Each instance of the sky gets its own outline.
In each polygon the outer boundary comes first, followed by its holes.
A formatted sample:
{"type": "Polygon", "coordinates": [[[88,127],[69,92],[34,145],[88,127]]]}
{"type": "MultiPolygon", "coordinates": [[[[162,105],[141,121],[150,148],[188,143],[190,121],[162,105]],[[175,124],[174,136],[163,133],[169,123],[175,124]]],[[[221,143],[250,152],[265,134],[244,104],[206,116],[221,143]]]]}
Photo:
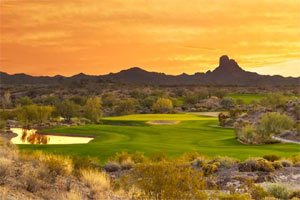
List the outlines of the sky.
{"type": "Polygon", "coordinates": [[[93,75],[105,74],[133,67],[140,67],[146,70],[174,74],[202,72],[213,69],[218,66],[219,56],[226,55],[236,60],[243,69],[264,74],[279,74],[285,76],[300,76],[300,0],[294,0],[71,0],[0,0],[0,71],[11,73],[25,73],[33,75],[60,75],[70,76],[81,72],[93,75]]]}

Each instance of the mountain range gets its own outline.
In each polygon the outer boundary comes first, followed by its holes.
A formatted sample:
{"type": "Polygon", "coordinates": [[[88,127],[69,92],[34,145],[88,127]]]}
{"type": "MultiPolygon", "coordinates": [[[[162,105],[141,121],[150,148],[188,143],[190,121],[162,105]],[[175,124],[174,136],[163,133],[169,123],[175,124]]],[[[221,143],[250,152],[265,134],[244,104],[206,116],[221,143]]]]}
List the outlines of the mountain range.
{"type": "Polygon", "coordinates": [[[135,67],[115,73],[111,73],[106,75],[87,75],[82,73],[69,77],[59,75],[51,77],[49,76],[33,76],[22,73],[23,74],[15,74],[11,75],[4,72],[0,72],[0,84],[59,84],[83,80],[98,81],[108,81],[120,83],[140,84],[173,86],[180,85],[226,85],[249,86],[259,86],[266,85],[270,86],[291,85],[300,85],[300,77],[295,78],[291,77],[285,77],[278,75],[273,76],[267,75],[261,75],[257,73],[245,71],[239,66],[235,60],[229,58],[229,57],[225,55],[220,57],[219,62],[219,66],[212,71],[208,71],[205,73],[196,73],[192,75],[185,74],[177,75],[167,75],[163,73],[151,72],[135,67]]]}

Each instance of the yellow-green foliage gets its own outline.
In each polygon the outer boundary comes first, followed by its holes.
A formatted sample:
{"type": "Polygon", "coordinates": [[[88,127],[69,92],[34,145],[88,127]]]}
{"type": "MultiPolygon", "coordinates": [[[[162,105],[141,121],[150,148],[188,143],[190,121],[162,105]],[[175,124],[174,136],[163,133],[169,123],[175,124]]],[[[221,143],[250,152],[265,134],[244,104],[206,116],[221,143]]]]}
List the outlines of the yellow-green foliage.
{"type": "Polygon", "coordinates": [[[206,188],[206,182],[202,174],[193,169],[189,166],[179,161],[170,163],[163,161],[164,162],[142,164],[138,164],[134,171],[133,171],[125,182],[132,187],[137,187],[140,191],[140,197],[146,199],[207,199],[206,194],[202,190],[206,188]]]}
{"type": "Polygon", "coordinates": [[[240,162],[236,159],[230,157],[224,156],[217,156],[214,160],[214,162],[218,162],[220,163],[220,167],[229,168],[230,168],[236,164],[240,162]]]}
{"type": "Polygon", "coordinates": [[[278,160],[280,160],[281,157],[277,155],[266,155],[262,157],[267,160],[272,162],[278,160]]]}
{"type": "Polygon", "coordinates": [[[297,155],[290,157],[289,160],[291,160],[293,164],[300,163],[300,154],[297,154],[297,155]]]}
{"type": "Polygon", "coordinates": [[[202,167],[206,165],[208,161],[207,158],[206,158],[202,156],[201,157],[197,157],[194,161],[193,159],[192,165],[198,167],[202,167]]]}
{"type": "Polygon", "coordinates": [[[98,170],[87,169],[83,169],[85,170],[81,170],[81,178],[84,183],[89,187],[96,192],[101,192],[110,189],[110,181],[107,175],[103,172],[97,171],[98,170]]]}
{"type": "Polygon", "coordinates": [[[192,151],[194,152],[190,152],[184,153],[181,159],[184,161],[188,162],[192,162],[193,161],[197,158],[202,157],[198,152],[192,151]]]}
{"type": "Polygon", "coordinates": [[[221,163],[216,162],[212,164],[210,164],[204,165],[202,168],[204,175],[207,176],[211,175],[216,172],[218,171],[220,164],[221,163]]]}
{"type": "Polygon", "coordinates": [[[251,200],[251,196],[250,198],[249,194],[219,194],[216,199],[221,200],[251,200]]]}
{"type": "Polygon", "coordinates": [[[173,104],[171,100],[166,98],[159,98],[156,103],[152,106],[153,111],[157,113],[168,113],[172,112],[173,108],[173,104]]]}
{"type": "Polygon", "coordinates": [[[259,186],[252,184],[254,185],[251,185],[249,192],[250,193],[252,198],[256,200],[260,200],[265,198],[265,197],[269,196],[268,192],[265,191],[263,187],[259,186]]]}
{"type": "Polygon", "coordinates": [[[279,161],[275,161],[273,162],[272,163],[272,164],[275,169],[279,169],[284,167],[283,166],[281,162],[279,161]]]}
{"type": "Polygon", "coordinates": [[[289,198],[289,190],[287,186],[282,184],[277,183],[275,184],[269,184],[267,187],[267,192],[271,195],[279,199],[284,200],[288,200],[289,198]]]}
{"type": "Polygon", "coordinates": [[[272,163],[264,159],[260,159],[258,160],[257,161],[256,166],[256,170],[260,171],[269,172],[273,172],[275,169],[272,164],[272,163]]]}

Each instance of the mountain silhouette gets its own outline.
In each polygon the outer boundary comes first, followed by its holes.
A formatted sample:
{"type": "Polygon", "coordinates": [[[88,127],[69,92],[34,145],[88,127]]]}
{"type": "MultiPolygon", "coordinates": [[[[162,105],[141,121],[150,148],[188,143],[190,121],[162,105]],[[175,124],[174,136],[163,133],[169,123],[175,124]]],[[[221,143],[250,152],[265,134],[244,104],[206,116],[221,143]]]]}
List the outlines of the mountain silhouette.
{"type": "Polygon", "coordinates": [[[176,86],[177,85],[225,85],[248,86],[258,86],[267,85],[271,86],[290,85],[300,85],[300,77],[295,78],[291,77],[283,77],[279,75],[272,76],[268,75],[261,75],[253,72],[249,72],[242,69],[235,60],[231,59],[226,55],[220,57],[219,62],[219,66],[212,71],[208,71],[205,73],[196,73],[192,75],[188,75],[184,73],[180,75],[167,75],[163,73],[149,72],[138,67],[134,67],[129,69],[123,70],[117,73],[111,73],[106,75],[92,76],[81,73],[70,77],[66,77],[58,75],[53,77],[45,76],[32,76],[24,74],[16,74],[10,75],[4,72],[0,72],[0,84],[59,84],[83,80],[96,81],[107,81],[121,83],[156,85],[176,86]]]}

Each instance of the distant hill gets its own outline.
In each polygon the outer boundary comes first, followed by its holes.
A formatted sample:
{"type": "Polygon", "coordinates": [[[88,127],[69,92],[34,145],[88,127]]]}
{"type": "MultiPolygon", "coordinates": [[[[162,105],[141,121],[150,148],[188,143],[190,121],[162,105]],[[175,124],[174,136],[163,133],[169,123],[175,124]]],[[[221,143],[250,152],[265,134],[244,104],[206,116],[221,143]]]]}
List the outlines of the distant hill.
{"type": "Polygon", "coordinates": [[[53,77],[45,76],[32,76],[24,74],[16,74],[10,75],[4,72],[0,72],[0,84],[57,84],[69,82],[85,80],[96,81],[110,81],[115,82],[137,84],[160,85],[227,85],[250,86],[255,86],[268,85],[272,86],[287,85],[300,85],[300,77],[296,78],[290,77],[284,77],[277,75],[273,76],[265,75],[260,75],[256,73],[243,70],[233,59],[230,59],[225,55],[219,58],[219,66],[212,71],[208,71],[205,73],[196,73],[192,75],[183,74],[179,75],[167,75],[163,73],[149,72],[137,67],[132,68],[115,73],[111,73],[106,75],[92,76],[81,73],[70,77],[66,77],[58,75],[53,77]]]}

